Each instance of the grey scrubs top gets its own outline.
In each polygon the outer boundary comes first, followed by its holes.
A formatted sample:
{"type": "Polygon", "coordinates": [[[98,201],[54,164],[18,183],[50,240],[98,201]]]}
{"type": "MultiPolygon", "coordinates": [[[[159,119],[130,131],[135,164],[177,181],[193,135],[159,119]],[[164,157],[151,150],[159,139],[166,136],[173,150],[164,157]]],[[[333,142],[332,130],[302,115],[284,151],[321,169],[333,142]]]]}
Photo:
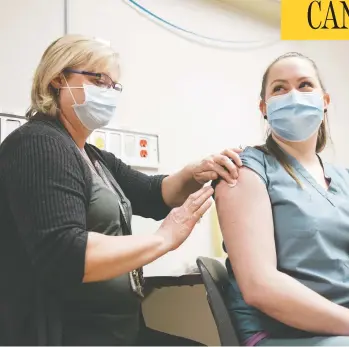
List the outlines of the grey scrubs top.
{"type": "MultiPolygon", "coordinates": [[[[100,282],[83,283],[70,292],[64,304],[64,318],[63,327],[64,345],[134,345],[137,338],[138,330],[141,324],[140,315],[141,303],[139,297],[132,291],[129,275],[125,274],[116,278],[100,282]]],[[[87,214],[87,229],[108,235],[119,236],[123,235],[119,205],[118,204],[119,196],[107,186],[101,178],[92,172],[92,187],[90,204],[87,214]]],[[[128,220],[131,221],[132,213],[131,205],[128,199],[123,195],[124,207],[128,220]]],[[[104,172],[112,179],[110,174],[105,167],[104,172]]]]}
{"type": "MultiPolygon", "coordinates": [[[[349,306],[349,174],[347,170],[324,163],[324,174],[330,183],[328,190],[323,189],[295,158],[288,156],[289,162],[304,187],[300,187],[273,156],[265,154],[259,150],[248,147],[241,155],[243,165],[249,168],[259,175],[266,187],[271,201],[274,225],[278,269],[294,278],[309,288],[330,300],[340,305],[349,306]]],[[[230,273],[231,285],[228,291],[228,297],[230,313],[238,326],[241,340],[248,344],[256,337],[260,338],[266,335],[273,337],[301,337],[309,334],[286,326],[265,315],[259,311],[247,305],[243,300],[232,273],[231,267],[228,260],[227,267],[230,273]]]]}

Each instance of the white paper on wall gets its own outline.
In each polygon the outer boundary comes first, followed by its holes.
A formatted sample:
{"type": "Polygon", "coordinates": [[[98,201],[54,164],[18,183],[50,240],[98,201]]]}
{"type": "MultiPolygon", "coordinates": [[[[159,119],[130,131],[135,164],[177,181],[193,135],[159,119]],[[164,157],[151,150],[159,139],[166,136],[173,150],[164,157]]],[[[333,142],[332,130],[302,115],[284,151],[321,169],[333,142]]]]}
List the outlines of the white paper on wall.
{"type": "Polygon", "coordinates": [[[4,141],[4,139],[16,129],[18,128],[26,122],[25,118],[14,115],[2,113],[0,113],[0,142],[4,141]]]}
{"type": "Polygon", "coordinates": [[[108,142],[108,148],[112,154],[113,153],[116,157],[120,158],[122,155],[122,137],[120,133],[112,132],[109,133],[108,142]]]}
{"type": "Polygon", "coordinates": [[[136,140],[134,135],[132,135],[126,134],[124,138],[124,155],[129,158],[133,158],[135,156],[136,152],[136,140]]]}
{"type": "Polygon", "coordinates": [[[90,137],[89,142],[94,145],[98,148],[102,150],[106,150],[107,146],[106,142],[107,142],[106,136],[107,138],[107,133],[103,130],[97,130],[93,132],[90,137]]]}
{"type": "Polygon", "coordinates": [[[13,119],[6,119],[5,122],[6,136],[13,132],[13,131],[21,126],[21,122],[19,120],[13,119]]]}

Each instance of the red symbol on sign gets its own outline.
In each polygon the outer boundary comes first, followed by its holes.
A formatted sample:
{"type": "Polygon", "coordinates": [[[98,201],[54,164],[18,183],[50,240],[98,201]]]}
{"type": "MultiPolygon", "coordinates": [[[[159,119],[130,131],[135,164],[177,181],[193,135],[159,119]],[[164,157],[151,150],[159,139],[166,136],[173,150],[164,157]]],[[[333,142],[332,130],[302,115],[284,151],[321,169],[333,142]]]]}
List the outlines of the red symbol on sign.
{"type": "Polygon", "coordinates": [[[140,155],[142,158],[146,158],[148,155],[148,151],[146,150],[142,150],[140,151],[140,155]]]}
{"type": "Polygon", "coordinates": [[[147,147],[147,140],[143,139],[141,139],[140,142],[140,146],[143,147],[147,147]]]}

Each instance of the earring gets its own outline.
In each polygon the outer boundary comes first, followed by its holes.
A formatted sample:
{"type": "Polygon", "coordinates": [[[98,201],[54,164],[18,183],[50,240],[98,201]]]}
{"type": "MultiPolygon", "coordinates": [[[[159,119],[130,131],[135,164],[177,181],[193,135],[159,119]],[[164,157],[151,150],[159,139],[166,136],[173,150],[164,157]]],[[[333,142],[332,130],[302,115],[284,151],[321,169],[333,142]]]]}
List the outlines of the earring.
{"type": "Polygon", "coordinates": [[[264,115],[264,119],[267,120],[267,115],[264,115]]]}
{"type": "Polygon", "coordinates": [[[324,113],[327,113],[327,108],[325,108],[324,111],[324,113]]]}
{"type": "Polygon", "coordinates": [[[56,89],[58,90],[56,92],[58,97],[60,94],[60,89],[56,89]]]}

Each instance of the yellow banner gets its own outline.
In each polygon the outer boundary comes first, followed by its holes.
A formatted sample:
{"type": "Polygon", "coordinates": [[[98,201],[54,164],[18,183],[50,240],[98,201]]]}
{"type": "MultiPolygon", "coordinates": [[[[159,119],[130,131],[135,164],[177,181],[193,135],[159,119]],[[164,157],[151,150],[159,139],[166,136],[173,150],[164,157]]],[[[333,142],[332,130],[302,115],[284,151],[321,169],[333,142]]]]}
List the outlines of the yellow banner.
{"type": "Polygon", "coordinates": [[[281,0],[281,40],[349,40],[349,0],[281,0]]]}

